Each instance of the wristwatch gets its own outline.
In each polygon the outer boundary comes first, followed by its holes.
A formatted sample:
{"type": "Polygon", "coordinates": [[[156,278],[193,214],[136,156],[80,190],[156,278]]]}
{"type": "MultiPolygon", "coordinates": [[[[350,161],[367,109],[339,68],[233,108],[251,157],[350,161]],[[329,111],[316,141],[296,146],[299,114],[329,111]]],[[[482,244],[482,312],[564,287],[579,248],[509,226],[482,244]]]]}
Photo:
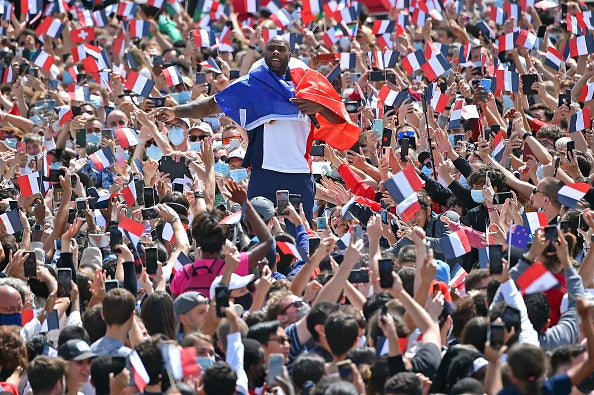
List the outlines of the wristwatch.
{"type": "Polygon", "coordinates": [[[194,197],[198,199],[199,198],[205,199],[204,198],[204,192],[202,191],[195,191],[194,193],[194,197]]]}

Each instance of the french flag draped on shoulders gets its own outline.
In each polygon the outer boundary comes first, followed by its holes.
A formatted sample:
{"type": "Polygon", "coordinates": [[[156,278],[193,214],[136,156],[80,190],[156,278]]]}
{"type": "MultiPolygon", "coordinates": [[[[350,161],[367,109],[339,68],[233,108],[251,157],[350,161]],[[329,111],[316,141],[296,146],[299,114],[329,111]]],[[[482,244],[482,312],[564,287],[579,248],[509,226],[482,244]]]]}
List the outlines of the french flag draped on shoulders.
{"type": "Polygon", "coordinates": [[[304,63],[296,59],[290,59],[289,66],[290,73],[287,75],[295,85],[295,90],[274,73],[270,71],[263,61],[256,62],[248,74],[239,78],[225,89],[215,95],[216,102],[226,115],[230,117],[241,126],[250,130],[272,120],[285,119],[296,119],[300,116],[299,107],[289,99],[296,98],[310,100],[324,106],[342,118],[346,122],[339,124],[333,124],[320,114],[316,114],[316,118],[320,125],[319,129],[314,129],[314,138],[325,141],[336,149],[347,150],[358,140],[360,131],[359,127],[351,121],[344,104],[334,88],[324,76],[316,71],[308,68],[304,63]]]}
{"type": "Polygon", "coordinates": [[[568,184],[564,186],[559,190],[558,195],[558,199],[561,204],[570,208],[577,208],[577,204],[579,200],[581,200],[592,187],[589,183],[574,183],[572,184],[568,184]]]}

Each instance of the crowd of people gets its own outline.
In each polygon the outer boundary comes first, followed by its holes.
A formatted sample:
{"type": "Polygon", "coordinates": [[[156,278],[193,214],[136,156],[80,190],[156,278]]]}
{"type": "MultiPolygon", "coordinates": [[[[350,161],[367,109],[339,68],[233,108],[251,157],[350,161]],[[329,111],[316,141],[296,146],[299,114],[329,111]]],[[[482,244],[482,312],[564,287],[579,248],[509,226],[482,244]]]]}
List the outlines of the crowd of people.
{"type": "Polygon", "coordinates": [[[594,391],[594,267],[593,152],[594,45],[591,0],[533,1],[391,0],[379,2],[338,0],[208,1],[43,1],[2,2],[0,63],[0,391],[12,394],[198,394],[202,395],[261,394],[410,394],[588,394],[594,391]]]}

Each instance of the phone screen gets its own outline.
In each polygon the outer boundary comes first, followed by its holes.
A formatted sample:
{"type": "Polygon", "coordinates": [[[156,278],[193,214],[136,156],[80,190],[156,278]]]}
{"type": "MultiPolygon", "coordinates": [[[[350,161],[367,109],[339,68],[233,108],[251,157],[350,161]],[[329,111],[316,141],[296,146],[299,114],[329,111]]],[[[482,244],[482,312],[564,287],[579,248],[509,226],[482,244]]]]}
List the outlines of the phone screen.
{"type": "Polygon", "coordinates": [[[503,269],[502,262],[502,245],[489,245],[489,270],[491,275],[496,274],[501,274],[503,269]]]}
{"type": "Polygon", "coordinates": [[[319,230],[322,229],[327,229],[327,218],[325,217],[317,217],[316,220],[317,229],[319,230]]]}
{"type": "Polygon", "coordinates": [[[358,224],[354,225],[353,224],[352,233],[353,241],[355,242],[362,239],[363,237],[363,233],[362,226],[358,224]]]}
{"type": "Polygon", "coordinates": [[[145,249],[145,258],[146,268],[147,274],[156,274],[157,270],[158,253],[156,247],[148,247],[146,248],[145,249]]]}
{"type": "Polygon", "coordinates": [[[381,288],[386,289],[392,288],[393,284],[393,279],[392,274],[393,268],[393,264],[391,259],[380,259],[378,262],[379,271],[380,283],[381,288]]]}
{"type": "Polygon", "coordinates": [[[217,317],[225,317],[224,312],[220,309],[223,307],[229,307],[229,291],[227,287],[216,287],[215,291],[216,313],[217,317]]]}
{"type": "Polygon", "coordinates": [[[500,323],[491,323],[489,329],[489,340],[491,347],[497,350],[503,346],[504,342],[504,325],[500,323]]]}
{"type": "Polygon", "coordinates": [[[154,188],[150,187],[144,187],[143,191],[144,199],[144,206],[147,207],[151,207],[155,205],[155,192],[154,188]]]}
{"type": "Polygon", "coordinates": [[[206,83],[207,77],[205,72],[197,72],[196,75],[196,84],[201,84],[206,83]]]}
{"type": "Polygon", "coordinates": [[[410,141],[407,137],[400,139],[400,152],[401,160],[402,162],[406,162],[406,156],[408,156],[409,146],[410,141]]]}
{"type": "Polygon", "coordinates": [[[267,384],[275,385],[277,383],[276,376],[282,377],[283,373],[282,369],[284,364],[284,354],[270,354],[268,364],[268,371],[267,384]]]}
{"type": "Polygon", "coordinates": [[[105,291],[106,293],[113,289],[119,288],[119,281],[117,280],[106,280],[104,284],[105,291]]]}
{"type": "Polygon", "coordinates": [[[567,149],[567,156],[569,160],[569,153],[574,151],[575,147],[575,142],[572,140],[567,142],[566,151],[567,149]]]}
{"type": "Polygon", "coordinates": [[[546,226],[544,229],[544,233],[545,239],[550,241],[553,242],[558,242],[558,238],[557,227],[554,225],[550,226],[546,226]]]}
{"type": "Polygon", "coordinates": [[[76,143],[79,147],[83,148],[86,147],[86,130],[84,129],[77,129],[76,134],[76,143]]]}
{"type": "Polygon", "coordinates": [[[110,247],[113,252],[118,252],[115,250],[117,245],[122,243],[123,240],[121,231],[119,230],[117,226],[114,226],[110,227],[110,247]]]}
{"type": "Polygon", "coordinates": [[[159,218],[159,215],[154,208],[155,207],[148,207],[150,208],[146,208],[142,209],[142,216],[143,220],[151,220],[159,218]]]}
{"type": "Polygon", "coordinates": [[[310,257],[316,250],[319,246],[321,241],[322,240],[318,237],[310,237],[309,240],[309,253],[310,257]]]}
{"type": "Polygon", "coordinates": [[[35,251],[31,250],[30,250],[26,252],[28,253],[28,255],[26,260],[24,264],[24,273],[25,277],[35,277],[37,274],[37,269],[36,256],[35,251]]]}
{"type": "Polygon", "coordinates": [[[287,190],[277,190],[276,193],[278,215],[287,215],[288,213],[289,195],[289,191],[287,190]]]}
{"type": "Polygon", "coordinates": [[[58,297],[70,297],[72,276],[70,268],[58,268],[58,297]]]}

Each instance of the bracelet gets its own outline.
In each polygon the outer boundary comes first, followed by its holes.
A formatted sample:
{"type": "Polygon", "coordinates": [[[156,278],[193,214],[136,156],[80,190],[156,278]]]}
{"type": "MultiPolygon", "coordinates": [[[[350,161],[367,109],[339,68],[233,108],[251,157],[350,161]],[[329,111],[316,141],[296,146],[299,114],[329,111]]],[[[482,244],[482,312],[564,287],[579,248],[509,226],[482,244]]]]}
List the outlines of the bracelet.
{"type": "Polygon", "coordinates": [[[489,207],[488,210],[489,214],[490,213],[498,210],[494,207],[489,207]]]}
{"type": "Polygon", "coordinates": [[[518,260],[523,262],[527,264],[527,265],[531,265],[532,263],[532,261],[531,261],[523,255],[518,259],[518,260]]]}
{"type": "Polygon", "coordinates": [[[180,220],[179,216],[177,216],[173,217],[170,221],[166,221],[171,224],[172,224],[179,220],[180,220]]]}
{"type": "Polygon", "coordinates": [[[198,191],[194,192],[194,197],[196,198],[200,198],[204,199],[204,192],[202,191],[198,191]]]}
{"type": "Polygon", "coordinates": [[[256,46],[248,45],[248,48],[252,50],[256,50],[256,46]]]}
{"type": "Polygon", "coordinates": [[[529,132],[526,132],[526,133],[522,135],[522,140],[524,140],[525,141],[527,137],[529,137],[533,135],[529,132]]]}

